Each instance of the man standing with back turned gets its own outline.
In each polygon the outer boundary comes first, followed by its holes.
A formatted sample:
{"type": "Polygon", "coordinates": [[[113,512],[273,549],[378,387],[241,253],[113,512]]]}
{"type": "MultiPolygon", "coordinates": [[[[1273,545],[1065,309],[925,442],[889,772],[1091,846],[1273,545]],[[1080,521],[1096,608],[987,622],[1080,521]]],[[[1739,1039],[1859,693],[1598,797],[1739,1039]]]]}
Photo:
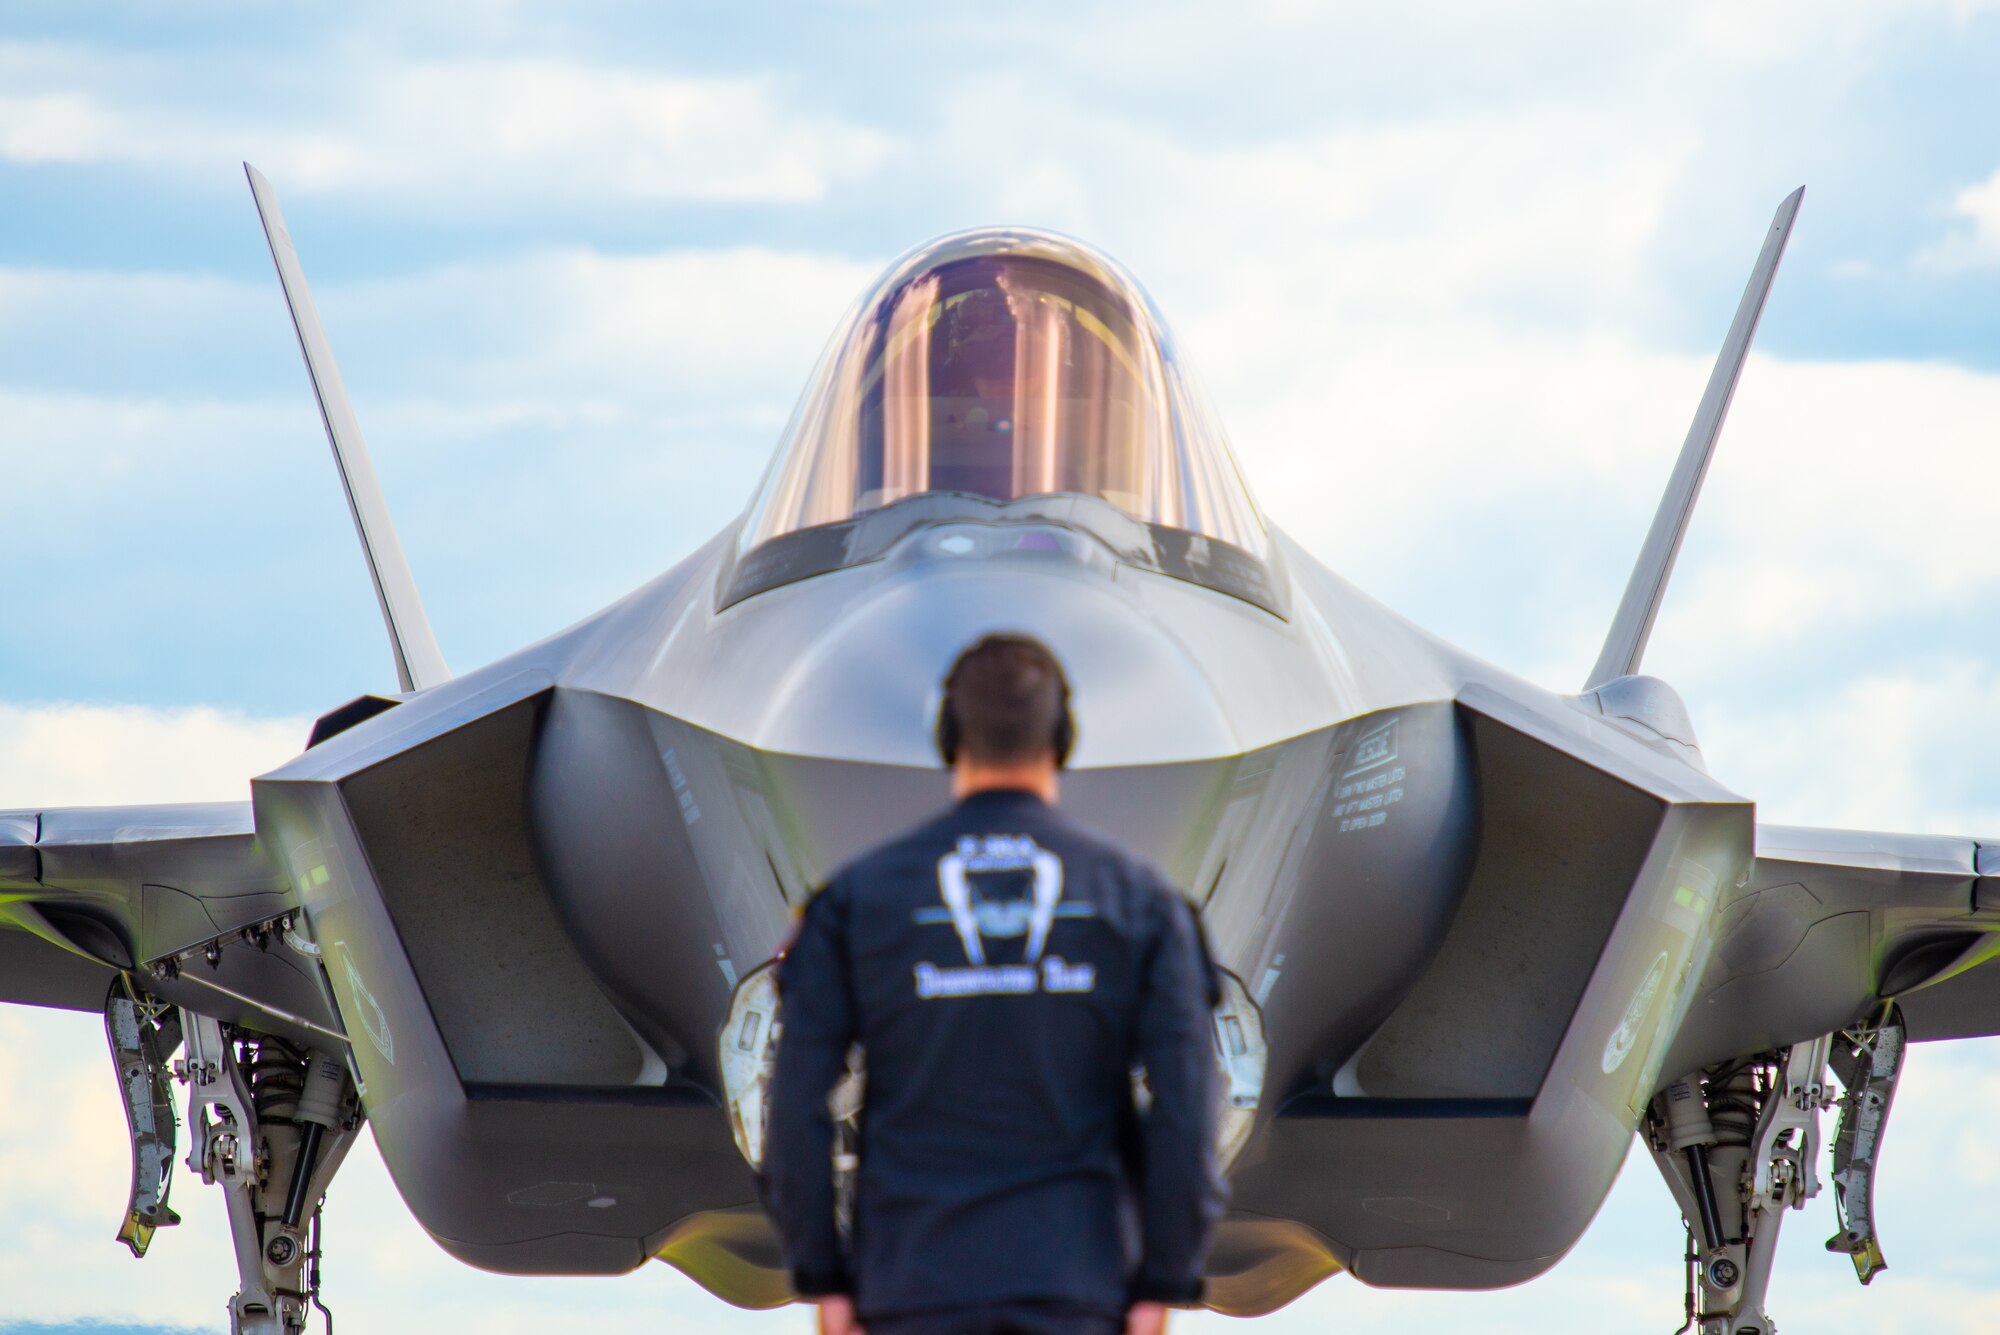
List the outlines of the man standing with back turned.
{"type": "Polygon", "coordinates": [[[1192,910],[1152,869],[1057,813],[1058,772],[1075,733],[1061,664],[1038,640],[993,634],[965,650],[948,675],[938,722],[938,750],[952,770],[956,807],[846,866],[810,903],[782,970],[783,1026],[771,1099],[766,1188],[801,1297],[817,1301],[827,1335],[993,1335],[1158,1335],[1170,1304],[1193,1303],[1222,1194],[1212,1146],[1217,1074],[1209,1027],[1215,987],[1192,910]],[[867,1068],[850,1246],[836,1227],[828,1095],[858,1042],[867,1068]],[[1151,1098],[1144,1112],[1135,1107],[1133,1069],[1142,1065],[1151,1098]]]}

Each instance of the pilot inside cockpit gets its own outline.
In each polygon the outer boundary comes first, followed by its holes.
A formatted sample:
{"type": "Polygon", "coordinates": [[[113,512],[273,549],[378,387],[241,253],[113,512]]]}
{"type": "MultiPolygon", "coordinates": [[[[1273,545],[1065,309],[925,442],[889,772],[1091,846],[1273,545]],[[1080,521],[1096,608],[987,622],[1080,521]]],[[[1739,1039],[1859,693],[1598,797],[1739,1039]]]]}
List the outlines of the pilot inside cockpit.
{"type": "Polygon", "coordinates": [[[942,301],[930,334],[931,380],[930,489],[959,491],[995,499],[1011,499],[1014,471],[1014,426],[1018,319],[1013,308],[1018,300],[997,287],[981,287],[942,301]]]}

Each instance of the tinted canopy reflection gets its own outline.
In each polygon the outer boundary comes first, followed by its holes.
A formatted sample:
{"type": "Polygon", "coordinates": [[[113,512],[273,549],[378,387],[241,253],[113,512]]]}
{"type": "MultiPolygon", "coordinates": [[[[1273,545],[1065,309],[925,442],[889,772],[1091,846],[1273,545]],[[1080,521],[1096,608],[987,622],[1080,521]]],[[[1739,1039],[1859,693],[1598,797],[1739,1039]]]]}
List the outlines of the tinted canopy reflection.
{"type": "Polygon", "coordinates": [[[1262,553],[1263,532],[1226,446],[1172,351],[1164,330],[1135,286],[1106,259],[1073,241],[1037,233],[991,230],[949,238],[907,257],[863,301],[820,365],[745,529],[746,549],[798,531],[842,523],[918,495],[947,493],[999,503],[1064,493],[1096,497],[1142,522],[1226,542],[1248,553],[1262,553]]]}

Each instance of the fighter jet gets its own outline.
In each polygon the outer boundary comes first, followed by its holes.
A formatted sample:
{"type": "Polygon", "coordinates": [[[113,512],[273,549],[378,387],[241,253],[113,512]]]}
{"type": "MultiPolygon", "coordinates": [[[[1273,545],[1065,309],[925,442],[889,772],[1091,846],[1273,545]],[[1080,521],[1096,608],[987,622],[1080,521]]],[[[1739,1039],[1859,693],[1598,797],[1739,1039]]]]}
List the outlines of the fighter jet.
{"type": "MultiPolygon", "coordinates": [[[[397,686],[327,709],[294,760],[251,780],[247,803],[0,812],[0,1001],[101,1012],[132,1136],[133,1188],[119,1236],[139,1256],[163,1225],[173,1159],[225,1193],[240,1275],[228,1309],[236,1335],[299,1331],[317,1297],[323,1193],[365,1121],[415,1219],[451,1255],[504,1274],[619,1274],[658,1258],[738,1306],[779,1306],[793,1297],[754,1183],[771,1055],[783,1027],[770,965],[801,905],[841,862],[949,800],[931,737],[942,670],[980,632],[1031,631],[1068,664],[1080,728],[1064,797],[1077,816],[1154,860],[1200,909],[1225,983],[1214,1026],[1233,1205],[1209,1265],[1208,1305],[1236,1315],[1270,1312],[1340,1270],[1371,1286],[1494,1289],[1544,1273],[1579,1239],[1637,1136],[1668,1180],[1690,1234],[1688,1302],[1703,1335],[1767,1335],[1766,1288],[1783,1218],[1831,1182],[1861,1282],[1884,1265],[1871,1214],[1876,1156],[1908,1042],[2000,1033],[2000,846],[1958,838],[1774,827],[1707,770],[1683,701],[1641,659],[1802,194],[1779,207],[1598,661],[1575,693],[1532,685],[1432,637],[1332,573],[1264,519],[1162,317],[1124,269],[1085,243],[1020,227],[952,234],[899,258],[846,315],[742,516],[649,584],[559,634],[461,677],[446,670],[270,185],[247,171],[388,632],[397,686]]],[[[868,1151],[850,1087],[838,1163],[868,1151]]]]}

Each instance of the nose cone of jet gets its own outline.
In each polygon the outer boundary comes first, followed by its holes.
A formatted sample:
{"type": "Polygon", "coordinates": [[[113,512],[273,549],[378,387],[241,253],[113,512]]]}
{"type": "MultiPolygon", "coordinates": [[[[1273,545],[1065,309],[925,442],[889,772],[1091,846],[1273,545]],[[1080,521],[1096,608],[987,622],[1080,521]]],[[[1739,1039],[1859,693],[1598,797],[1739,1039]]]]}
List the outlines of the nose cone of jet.
{"type": "MultiPolygon", "coordinates": [[[[996,631],[1025,632],[1046,642],[1065,665],[1079,728],[1073,766],[1145,765],[1241,751],[1215,644],[1193,645],[1185,630],[1210,624],[1203,618],[1171,618],[1162,603],[1236,601],[1159,575],[1118,567],[1107,552],[1075,534],[1056,529],[968,524],[927,529],[885,563],[832,575],[815,594],[825,600],[840,581],[839,608],[779,671],[752,744],[773,751],[912,764],[937,764],[931,740],[942,678],[956,655],[979,636],[996,631]]],[[[1247,606],[1224,611],[1230,617],[1276,621],[1247,606]]]]}

